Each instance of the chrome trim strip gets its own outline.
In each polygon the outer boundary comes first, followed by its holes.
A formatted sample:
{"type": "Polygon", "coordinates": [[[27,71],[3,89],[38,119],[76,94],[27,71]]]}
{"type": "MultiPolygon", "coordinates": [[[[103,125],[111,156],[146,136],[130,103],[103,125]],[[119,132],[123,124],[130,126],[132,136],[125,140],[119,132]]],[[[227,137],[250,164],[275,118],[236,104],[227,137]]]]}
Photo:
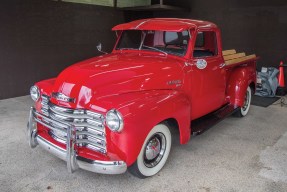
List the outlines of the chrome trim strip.
{"type": "Polygon", "coordinates": [[[39,113],[34,109],[34,114],[44,119],[44,120],[49,121],[53,123],[65,125],[67,127],[71,126],[70,125],[70,124],[64,122],[60,122],[53,119],[47,117],[39,113]]]}
{"type": "Polygon", "coordinates": [[[84,143],[94,145],[96,147],[100,148],[105,149],[105,145],[102,145],[87,139],[77,139],[76,143],[78,144],[79,143],[84,143]]]}
{"type": "Polygon", "coordinates": [[[103,137],[101,138],[105,139],[105,135],[107,135],[103,132],[98,130],[91,127],[87,127],[87,129],[88,131],[93,133],[98,136],[103,137]]]}
{"type": "MultiPolygon", "coordinates": [[[[95,150],[100,151],[102,152],[106,150],[106,144],[105,140],[102,140],[97,138],[93,136],[90,136],[90,137],[83,139],[81,139],[77,138],[76,143],[79,144],[88,144],[92,145],[97,149],[95,150]]],[[[59,142],[66,145],[67,139],[68,138],[60,137],[56,135],[51,131],[49,131],[49,135],[54,139],[59,142]]],[[[77,131],[76,136],[83,135],[85,134],[79,133],[77,131]]]]}
{"type": "Polygon", "coordinates": [[[46,140],[42,137],[38,135],[37,138],[37,142],[38,142],[40,147],[41,147],[52,154],[61,159],[65,161],[66,161],[66,154],[67,154],[66,150],[61,148],[46,140]]]}
{"type": "Polygon", "coordinates": [[[108,152],[103,148],[100,148],[95,146],[91,144],[87,144],[85,147],[90,149],[93,150],[103,153],[104,153],[108,152]]]}
{"type": "Polygon", "coordinates": [[[42,99],[47,100],[45,101],[49,101],[49,97],[50,98],[48,95],[42,94],[42,99]]]}
{"type": "Polygon", "coordinates": [[[103,127],[103,122],[100,122],[94,119],[87,119],[87,123],[88,123],[95,126],[99,127],[103,127]]]}
{"type": "Polygon", "coordinates": [[[82,169],[89,170],[96,173],[109,174],[121,174],[127,171],[127,166],[125,162],[123,161],[105,161],[91,160],[83,158],[79,156],[77,156],[77,162],[80,168],[82,169]]]}
{"type": "MultiPolygon", "coordinates": [[[[77,122],[72,122],[72,121],[71,119],[69,123],[73,123],[76,127],[88,127],[92,128],[101,132],[104,132],[103,128],[105,127],[99,125],[99,126],[94,125],[84,122],[83,123],[77,122]]],[[[63,121],[59,121],[62,120],[67,121],[67,119],[63,119],[59,118],[59,115],[55,115],[52,113],[50,113],[50,115],[54,120],[54,118],[56,119],[60,122],[61,122],[63,121]]]]}
{"type": "MultiPolygon", "coordinates": [[[[65,131],[66,130],[55,127],[53,127],[50,125],[36,118],[34,118],[35,121],[41,124],[46,127],[47,127],[52,130],[63,132],[65,133],[65,131]]],[[[49,120],[53,122],[54,121],[56,120],[52,120],[47,118],[43,116],[42,118],[45,120],[45,119],[49,119],[46,121],[50,121],[49,120]]]]}
{"type": "Polygon", "coordinates": [[[74,122],[75,118],[71,117],[63,116],[63,115],[59,113],[55,113],[54,111],[50,110],[50,116],[54,119],[56,119],[69,122],[71,123],[74,122]]]}
{"type": "Polygon", "coordinates": [[[104,127],[105,126],[96,126],[86,123],[75,123],[73,124],[77,127],[85,127],[90,128],[96,131],[98,131],[104,133],[105,132],[104,127]]]}
{"type": "Polygon", "coordinates": [[[105,117],[103,115],[95,112],[89,111],[87,109],[86,114],[89,116],[95,117],[99,119],[103,119],[105,117]]]}
{"type": "Polygon", "coordinates": [[[66,156],[67,166],[69,172],[72,173],[77,169],[78,169],[78,165],[76,161],[75,142],[76,144],[76,129],[73,125],[69,127],[68,126],[67,133],[67,137],[66,148],[67,152],[66,156]]]}
{"type": "Polygon", "coordinates": [[[76,132],[77,136],[81,135],[85,135],[90,136],[94,138],[102,141],[105,142],[105,138],[101,137],[100,137],[97,135],[91,134],[90,132],[86,131],[77,131],[77,134],[76,132]]]}
{"type": "Polygon", "coordinates": [[[74,125],[76,126],[91,127],[100,131],[103,131],[103,123],[98,122],[94,123],[94,120],[91,120],[87,119],[87,122],[83,121],[83,119],[70,117],[62,115],[63,114],[56,113],[52,111],[50,111],[50,116],[54,119],[66,121],[72,123],[76,124],[74,125]]]}
{"type": "Polygon", "coordinates": [[[51,137],[55,140],[63,144],[66,144],[66,139],[60,137],[55,135],[53,131],[50,131],[48,132],[51,137]]]}
{"type": "Polygon", "coordinates": [[[35,109],[31,107],[29,116],[29,120],[27,126],[27,137],[29,145],[31,148],[35,148],[38,144],[36,139],[37,133],[37,128],[34,117],[33,113],[35,112],[35,109]]]}
{"type": "Polygon", "coordinates": [[[97,122],[102,123],[102,121],[104,117],[103,115],[93,112],[88,111],[83,109],[72,109],[61,107],[58,106],[51,103],[49,103],[50,110],[54,112],[55,113],[59,114],[66,117],[71,117],[77,119],[90,119],[97,122]],[[92,114],[97,114],[94,116],[92,116],[92,114]],[[91,115],[88,115],[89,114],[91,115]]]}

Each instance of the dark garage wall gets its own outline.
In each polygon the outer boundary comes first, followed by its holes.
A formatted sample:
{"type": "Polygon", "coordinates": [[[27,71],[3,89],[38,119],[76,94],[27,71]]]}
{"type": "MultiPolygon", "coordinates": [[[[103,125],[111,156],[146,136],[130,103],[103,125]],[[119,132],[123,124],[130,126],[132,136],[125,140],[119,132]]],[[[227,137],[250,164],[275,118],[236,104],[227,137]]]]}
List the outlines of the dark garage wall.
{"type": "Polygon", "coordinates": [[[178,17],[189,18],[212,21],[220,27],[222,33],[223,47],[225,49],[230,49],[234,48],[240,51],[244,51],[247,53],[255,53],[261,58],[258,62],[258,69],[262,66],[271,66],[278,67],[280,60],[284,60],[287,64],[287,1],[281,0],[252,0],[248,1],[230,0],[205,1],[203,0],[165,0],[166,5],[167,4],[191,8],[189,12],[155,12],[153,17],[178,17]]]}
{"type": "Polygon", "coordinates": [[[68,66],[78,61],[98,55],[96,48],[97,42],[102,42],[104,50],[111,50],[115,40],[115,34],[110,30],[114,25],[124,22],[124,17],[122,12],[116,11],[113,8],[60,2],[55,1],[35,0],[7,1],[0,1],[0,99],[30,94],[29,89],[33,83],[43,79],[54,77],[62,70],[68,66]]]}

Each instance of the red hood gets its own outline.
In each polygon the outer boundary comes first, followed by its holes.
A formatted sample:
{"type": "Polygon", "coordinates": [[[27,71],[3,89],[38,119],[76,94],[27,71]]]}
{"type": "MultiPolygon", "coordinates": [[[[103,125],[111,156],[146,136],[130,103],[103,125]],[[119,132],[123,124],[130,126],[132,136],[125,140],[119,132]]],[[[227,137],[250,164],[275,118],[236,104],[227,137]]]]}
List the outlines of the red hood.
{"type": "Polygon", "coordinates": [[[77,105],[84,107],[90,102],[93,97],[100,98],[107,96],[124,93],[138,91],[161,89],[171,89],[176,88],[176,84],[169,85],[168,81],[179,80],[182,84],[182,77],[183,77],[180,63],[176,59],[169,57],[151,54],[127,53],[120,53],[116,54],[112,54],[96,57],[71,66],[64,70],[57,78],[53,88],[53,92],[59,92],[71,98],[75,98],[77,105]]]}

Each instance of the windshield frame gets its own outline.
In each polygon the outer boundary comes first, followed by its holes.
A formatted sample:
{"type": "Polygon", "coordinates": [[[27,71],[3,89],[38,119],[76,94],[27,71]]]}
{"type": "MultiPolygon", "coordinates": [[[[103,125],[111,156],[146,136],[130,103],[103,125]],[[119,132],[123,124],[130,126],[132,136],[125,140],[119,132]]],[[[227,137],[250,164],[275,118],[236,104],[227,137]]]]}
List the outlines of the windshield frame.
{"type": "Polygon", "coordinates": [[[158,53],[166,55],[178,57],[183,58],[189,58],[190,56],[191,48],[193,40],[194,30],[188,29],[181,31],[169,31],[153,30],[150,31],[160,31],[165,33],[166,32],[180,32],[187,31],[188,33],[188,40],[186,48],[183,54],[174,54],[170,52],[166,52],[163,50],[155,50],[158,48],[154,47],[150,49],[142,49],[145,38],[146,35],[148,30],[142,30],[134,29],[137,31],[141,31],[144,36],[141,41],[140,45],[138,49],[134,48],[125,48],[119,49],[118,46],[124,33],[124,31],[133,31],[131,30],[126,30],[116,31],[117,36],[117,40],[114,46],[113,52],[121,52],[125,51],[132,52],[140,52],[138,51],[149,52],[158,53]]]}

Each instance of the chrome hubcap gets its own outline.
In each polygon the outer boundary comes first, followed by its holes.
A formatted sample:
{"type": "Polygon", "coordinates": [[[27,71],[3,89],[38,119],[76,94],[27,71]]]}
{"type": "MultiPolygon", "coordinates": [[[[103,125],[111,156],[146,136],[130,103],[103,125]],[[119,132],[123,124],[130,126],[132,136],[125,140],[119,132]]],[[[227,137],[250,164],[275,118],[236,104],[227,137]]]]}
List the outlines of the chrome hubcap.
{"type": "Polygon", "coordinates": [[[159,163],[163,156],[165,152],[166,146],[166,140],[165,136],[161,133],[156,133],[151,137],[147,143],[145,148],[144,159],[144,163],[147,167],[151,168],[155,166],[159,163]]]}
{"type": "Polygon", "coordinates": [[[155,158],[160,152],[160,143],[159,139],[155,137],[154,139],[150,140],[146,148],[146,158],[147,160],[151,160],[155,158]]]}
{"type": "Polygon", "coordinates": [[[247,90],[245,97],[244,106],[243,105],[242,109],[244,112],[248,107],[250,98],[249,97],[249,93],[247,90]]]}

